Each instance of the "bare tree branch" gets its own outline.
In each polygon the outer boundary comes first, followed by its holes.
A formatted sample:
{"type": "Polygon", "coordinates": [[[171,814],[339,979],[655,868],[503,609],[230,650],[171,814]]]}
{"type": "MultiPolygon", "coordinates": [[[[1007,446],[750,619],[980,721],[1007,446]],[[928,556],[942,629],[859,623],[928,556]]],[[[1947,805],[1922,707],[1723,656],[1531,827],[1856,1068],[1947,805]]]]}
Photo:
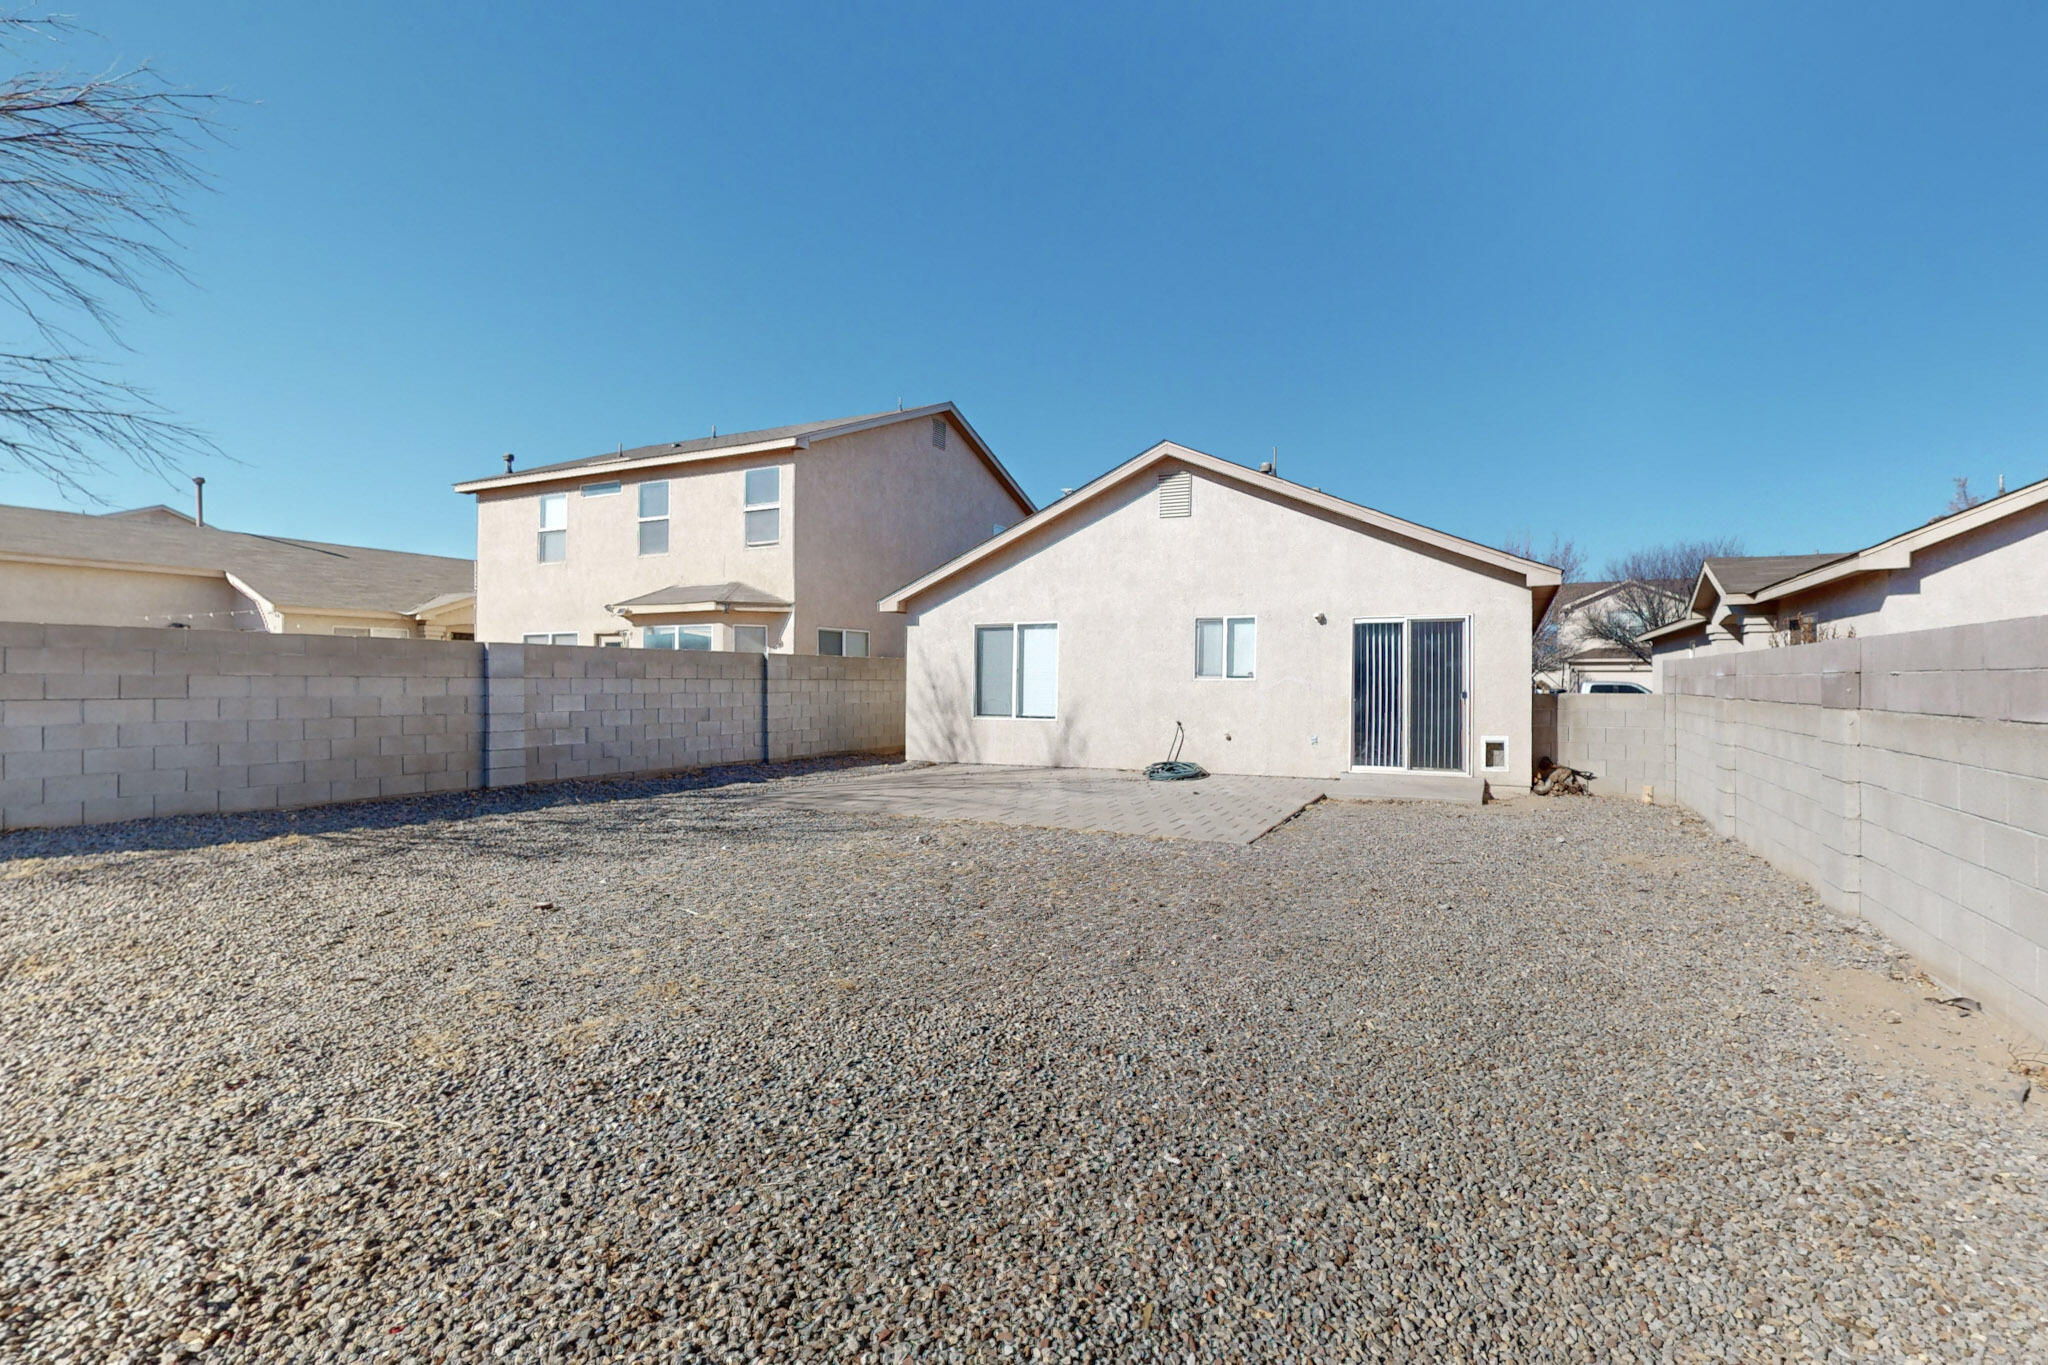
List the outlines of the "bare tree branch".
{"type": "Polygon", "coordinates": [[[1985,499],[1971,491],[1968,476],[1956,476],[1953,480],[1953,489],[1952,496],[1945,510],[1949,514],[1963,511],[1980,504],[1985,499]]]}
{"type": "MultiPolygon", "coordinates": [[[[41,338],[42,346],[0,351],[0,460],[89,496],[82,480],[118,457],[159,473],[175,472],[184,458],[213,449],[205,437],[170,416],[141,390],[106,375],[99,362],[81,352],[72,319],[81,319],[118,346],[117,300],[151,306],[147,280],[160,271],[181,277],[171,230],[185,219],[182,198],[205,183],[193,153],[212,132],[216,96],[175,89],[146,66],[84,79],[61,71],[24,71],[0,80],[0,299],[41,338]]],[[[64,18],[0,15],[0,47],[71,31],[64,18]]]]}
{"type": "MultiPolygon", "coordinates": [[[[1525,532],[1518,537],[1510,536],[1503,541],[1500,548],[1519,557],[1551,565],[1560,570],[1563,582],[1567,584],[1584,580],[1585,556],[1572,540],[1553,534],[1546,548],[1539,550],[1533,535],[1525,532]]],[[[1532,636],[1532,678],[1541,679],[1557,673],[1562,667],[1568,655],[1562,637],[1556,604],[1555,598],[1532,636]]]]}
{"type": "Polygon", "coordinates": [[[1587,635],[1624,648],[1641,661],[1650,661],[1651,649],[1638,638],[1644,633],[1680,619],[1687,611],[1690,592],[1704,559],[1741,555],[1740,540],[1730,537],[1679,542],[1644,548],[1608,562],[1605,576],[1618,584],[1606,600],[1605,610],[1587,615],[1585,626],[1587,635]]]}

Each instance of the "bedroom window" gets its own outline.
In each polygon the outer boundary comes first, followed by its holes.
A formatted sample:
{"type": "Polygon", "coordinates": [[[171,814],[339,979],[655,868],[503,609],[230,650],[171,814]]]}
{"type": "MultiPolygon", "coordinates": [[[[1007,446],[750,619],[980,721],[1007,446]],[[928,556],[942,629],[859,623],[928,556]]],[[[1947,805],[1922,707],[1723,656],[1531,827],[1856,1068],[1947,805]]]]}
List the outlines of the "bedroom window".
{"type": "Polygon", "coordinates": [[[1054,718],[1056,713],[1058,645],[1056,623],[977,626],[975,658],[975,715],[989,717],[1054,718]]]}
{"type": "Polygon", "coordinates": [[[779,541],[780,519],[779,466],[746,470],[744,490],[745,543],[749,546],[773,545],[779,541]]]}

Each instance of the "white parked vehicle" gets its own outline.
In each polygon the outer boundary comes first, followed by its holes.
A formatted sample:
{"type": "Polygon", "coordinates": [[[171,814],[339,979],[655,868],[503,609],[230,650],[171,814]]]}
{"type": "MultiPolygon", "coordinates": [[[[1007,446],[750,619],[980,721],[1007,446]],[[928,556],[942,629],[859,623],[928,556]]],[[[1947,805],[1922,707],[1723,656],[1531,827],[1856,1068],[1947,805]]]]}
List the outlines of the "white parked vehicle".
{"type": "Polygon", "coordinates": [[[1586,694],[1650,694],[1650,688],[1637,683],[1617,681],[1583,681],[1577,690],[1586,694]]]}

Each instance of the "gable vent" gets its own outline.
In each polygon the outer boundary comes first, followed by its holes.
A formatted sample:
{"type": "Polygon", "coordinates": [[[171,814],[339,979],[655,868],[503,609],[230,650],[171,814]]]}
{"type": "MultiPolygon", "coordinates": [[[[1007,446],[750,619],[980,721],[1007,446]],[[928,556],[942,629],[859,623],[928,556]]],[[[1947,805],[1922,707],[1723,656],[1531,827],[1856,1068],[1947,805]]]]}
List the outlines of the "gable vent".
{"type": "Polygon", "coordinates": [[[932,443],[935,448],[943,450],[947,448],[947,423],[943,417],[933,417],[931,421],[932,443]]]}
{"type": "Polygon", "coordinates": [[[1175,518],[1190,517],[1192,509],[1192,477],[1190,471],[1181,470],[1160,475],[1158,479],[1159,514],[1163,518],[1175,518]]]}

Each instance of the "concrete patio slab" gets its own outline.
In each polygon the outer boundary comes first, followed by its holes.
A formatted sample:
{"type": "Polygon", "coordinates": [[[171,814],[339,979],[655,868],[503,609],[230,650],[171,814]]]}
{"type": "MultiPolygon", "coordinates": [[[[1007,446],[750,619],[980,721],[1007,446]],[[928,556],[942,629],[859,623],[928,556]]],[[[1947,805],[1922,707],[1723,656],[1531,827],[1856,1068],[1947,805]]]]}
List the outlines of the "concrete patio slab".
{"type": "Polygon", "coordinates": [[[903,767],[816,782],[761,798],[762,804],[828,811],[852,811],[1240,844],[1249,844],[1325,794],[1327,783],[1315,780],[1218,775],[1190,782],[1150,782],[1141,774],[1124,771],[939,765],[903,767]]]}
{"type": "Polygon", "coordinates": [[[1368,801],[1385,800],[1417,800],[1477,805],[1485,803],[1487,784],[1483,778],[1454,774],[1410,773],[1352,773],[1326,783],[1325,795],[1331,799],[1368,801]]]}

